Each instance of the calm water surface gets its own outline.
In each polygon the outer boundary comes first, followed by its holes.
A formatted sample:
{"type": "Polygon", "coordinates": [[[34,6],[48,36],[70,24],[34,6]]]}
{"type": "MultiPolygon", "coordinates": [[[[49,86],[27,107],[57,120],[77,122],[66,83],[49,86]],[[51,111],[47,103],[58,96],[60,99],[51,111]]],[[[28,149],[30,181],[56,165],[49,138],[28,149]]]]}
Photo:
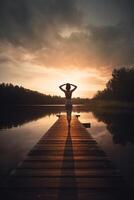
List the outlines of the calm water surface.
{"type": "MultiPolygon", "coordinates": [[[[27,154],[40,138],[51,126],[57,119],[56,114],[65,114],[64,106],[25,106],[27,107],[2,108],[0,114],[0,179],[1,181],[7,177],[11,171],[13,169],[24,159],[27,154]]],[[[134,123],[134,116],[133,112],[124,111],[102,111],[92,110],[83,106],[74,106],[74,110],[73,114],[80,113],[80,122],[90,122],[92,127],[88,130],[94,138],[95,138],[99,145],[106,153],[113,162],[116,167],[120,170],[122,175],[131,186],[134,187],[134,123]]]]}

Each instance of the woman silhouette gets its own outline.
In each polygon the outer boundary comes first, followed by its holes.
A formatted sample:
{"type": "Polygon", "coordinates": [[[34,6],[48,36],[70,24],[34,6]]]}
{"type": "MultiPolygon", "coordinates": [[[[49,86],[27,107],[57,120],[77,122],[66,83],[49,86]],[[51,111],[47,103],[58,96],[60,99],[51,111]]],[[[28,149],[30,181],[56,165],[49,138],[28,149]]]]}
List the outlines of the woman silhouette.
{"type": "Polygon", "coordinates": [[[77,87],[78,86],[71,84],[68,83],[64,84],[58,87],[65,93],[66,100],[65,107],[66,107],[67,119],[68,123],[68,127],[70,127],[71,119],[72,107],[72,103],[71,99],[73,91],[75,91],[77,87]],[[66,90],[62,88],[66,85],[66,90]],[[73,86],[72,90],[71,87],[71,86],[73,86]]]}
{"type": "Polygon", "coordinates": [[[77,86],[69,83],[65,83],[67,84],[64,84],[58,87],[65,93],[66,101],[66,105],[65,103],[66,107],[72,107],[72,100],[71,102],[72,93],[76,90],[77,86]],[[62,88],[66,85],[66,90],[62,88]],[[71,87],[71,86],[73,86],[72,90],[71,87]]]}

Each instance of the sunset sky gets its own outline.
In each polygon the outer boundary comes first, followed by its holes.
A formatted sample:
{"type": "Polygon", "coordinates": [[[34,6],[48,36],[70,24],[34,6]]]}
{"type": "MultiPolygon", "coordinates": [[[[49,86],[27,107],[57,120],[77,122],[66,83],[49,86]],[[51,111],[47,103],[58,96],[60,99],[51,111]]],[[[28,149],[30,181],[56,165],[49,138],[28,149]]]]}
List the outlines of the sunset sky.
{"type": "Polygon", "coordinates": [[[63,95],[58,86],[61,84],[68,82],[78,85],[78,89],[73,96],[91,97],[95,94],[97,90],[102,90],[105,86],[106,82],[110,79],[113,68],[118,68],[124,66],[130,67],[134,65],[134,1],[130,0],[1,0],[0,3],[0,82],[11,83],[19,85],[48,94],[63,95]]]}

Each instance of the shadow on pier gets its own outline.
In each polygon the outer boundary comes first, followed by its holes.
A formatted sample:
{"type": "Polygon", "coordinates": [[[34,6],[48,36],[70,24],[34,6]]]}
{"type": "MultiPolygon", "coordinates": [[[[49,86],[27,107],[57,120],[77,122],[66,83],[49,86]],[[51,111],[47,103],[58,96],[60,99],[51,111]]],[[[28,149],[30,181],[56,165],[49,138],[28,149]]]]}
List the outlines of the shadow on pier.
{"type": "Polygon", "coordinates": [[[60,188],[59,195],[58,199],[61,200],[77,200],[78,198],[77,184],[76,180],[75,171],[75,163],[73,153],[73,146],[71,136],[71,128],[72,127],[68,126],[68,132],[65,144],[65,146],[63,158],[63,162],[61,170],[61,177],[65,177],[66,175],[66,170],[69,170],[70,174],[70,178],[68,183],[66,182],[67,180],[63,178],[60,182],[60,188]],[[64,187],[66,184],[71,185],[71,189],[65,189],[64,187]],[[67,169],[66,164],[67,166],[67,162],[69,162],[69,169],[67,169]],[[69,157],[69,161],[67,161],[67,157],[69,157]]]}

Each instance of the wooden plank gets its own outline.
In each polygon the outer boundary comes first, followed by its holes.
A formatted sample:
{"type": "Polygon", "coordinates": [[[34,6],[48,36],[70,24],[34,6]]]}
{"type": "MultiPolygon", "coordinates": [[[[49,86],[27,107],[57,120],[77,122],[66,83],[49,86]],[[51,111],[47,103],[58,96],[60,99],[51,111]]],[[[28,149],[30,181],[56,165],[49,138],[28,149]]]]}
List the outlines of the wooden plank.
{"type": "MultiPolygon", "coordinates": [[[[46,138],[48,139],[42,139],[36,144],[43,144],[41,143],[45,144],[49,144],[47,143],[52,144],[65,144],[66,142],[65,138],[64,140],[62,139],[52,139],[46,138]]],[[[72,145],[77,144],[97,144],[95,140],[91,139],[74,139],[72,140],[71,141],[72,145]]]]}
{"type": "Polygon", "coordinates": [[[42,143],[40,144],[35,145],[35,148],[40,148],[41,147],[48,148],[46,147],[51,148],[57,148],[55,149],[60,148],[61,149],[62,148],[66,148],[64,147],[68,148],[66,147],[77,148],[87,148],[85,149],[90,148],[96,148],[94,147],[99,148],[98,145],[94,144],[87,144],[89,143],[81,144],[82,143],[74,144],[70,143],[72,144],[64,144],[66,143],[62,144],[61,143],[59,144],[55,143],[57,144],[53,143],[55,144],[48,143],[44,143],[46,144],[42,143]]]}
{"type": "Polygon", "coordinates": [[[89,147],[85,146],[81,147],[72,146],[74,147],[70,146],[58,146],[56,147],[52,146],[54,147],[50,146],[51,147],[47,146],[37,146],[32,149],[34,150],[41,150],[45,151],[49,150],[64,151],[62,152],[67,151],[74,151],[72,152],[79,150],[80,151],[87,150],[91,151],[92,150],[100,151],[99,147],[93,146],[89,147]]]}
{"type": "MultiPolygon", "coordinates": [[[[58,143],[63,143],[61,142],[65,143],[67,141],[64,139],[58,138],[60,139],[47,138],[47,141],[44,137],[44,139],[41,139],[39,142],[43,141],[44,144],[45,142],[48,143],[46,142],[55,143],[53,142],[58,143]]],[[[91,143],[89,142],[93,143],[95,143],[97,142],[92,139],[87,139],[83,138],[83,139],[74,138],[73,141],[71,138],[71,142],[74,143],[91,143]]]]}
{"type": "Polygon", "coordinates": [[[104,177],[120,177],[118,173],[118,172],[114,171],[116,170],[110,169],[99,169],[97,170],[93,169],[91,170],[87,169],[75,169],[75,174],[73,170],[68,170],[68,169],[61,173],[61,170],[59,169],[41,169],[32,169],[34,170],[28,169],[22,169],[20,168],[16,170],[14,176],[31,177],[62,177],[71,177],[75,175],[77,177],[104,177]]]}
{"type": "Polygon", "coordinates": [[[128,194],[124,192],[123,194],[118,190],[111,188],[113,189],[95,189],[91,190],[87,189],[81,189],[77,190],[64,188],[64,191],[61,187],[61,190],[57,189],[47,188],[46,191],[43,187],[43,189],[36,188],[29,190],[31,189],[19,189],[18,187],[16,191],[16,188],[12,188],[12,190],[9,190],[7,193],[5,189],[3,192],[3,199],[9,200],[12,197],[13,200],[38,200],[36,199],[43,200],[66,200],[78,200],[76,199],[83,200],[89,200],[87,199],[96,200],[121,200],[119,199],[125,200],[128,198],[128,194]]]}
{"type": "MultiPolygon", "coordinates": [[[[75,156],[82,156],[86,155],[95,156],[103,156],[106,154],[102,151],[98,150],[92,150],[88,149],[86,150],[82,150],[84,151],[78,150],[72,152],[72,150],[68,150],[66,153],[67,156],[68,154],[68,156],[73,154],[75,156]]],[[[36,149],[38,150],[34,150],[29,153],[29,155],[54,155],[59,156],[60,154],[60,156],[64,155],[65,152],[60,150],[51,150],[53,149],[46,150],[42,150],[36,149]]]]}
{"type": "MultiPolygon", "coordinates": [[[[63,161],[64,158],[64,161],[68,161],[72,160],[72,156],[65,156],[65,158],[63,154],[63,156],[44,156],[38,155],[40,156],[26,156],[28,157],[24,160],[27,161],[41,161],[39,162],[44,161],[63,161]]],[[[76,160],[83,161],[81,160],[88,161],[106,161],[106,156],[92,156],[86,155],[88,156],[73,156],[73,160],[76,161],[76,160]]]]}
{"type": "Polygon", "coordinates": [[[71,177],[72,178],[68,177],[64,178],[65,177],[55,178],[49,178],[45,177],[41,178],[35,177],[13,177],[8,183],[9,187],[22,188],[56,188],[75,188],[80,189],[78,188],[84,189],[82,188],[89,189],[110,189],[108,188],[118,189],[123,188],[121,189],[126,189],[125,185],[120,181],[120,178],[115,177],[101,178],[95,178],[71,177]]]}
{"type": "Polygon", "coordinates": [[[77,162],[69,161],[64,161],[64,163],[59,161],[55,161],[49,162],[51,161],[45,162],[27,162],[25,161],[20,167],[20,168],[35,169],[35,168],[40,169],[51,169],[51,168],[55,169],[64,167],[64,169],[69,168],[73,168],[78,169],[83,168],[87,169],[92,168],[98,169],[107,168],[113,168],[113,167],[109,162],[105,161],[106,162],[102,161],[103,162],[99,161],[100,162],[94,161],[75,161],[77,162]]]}

